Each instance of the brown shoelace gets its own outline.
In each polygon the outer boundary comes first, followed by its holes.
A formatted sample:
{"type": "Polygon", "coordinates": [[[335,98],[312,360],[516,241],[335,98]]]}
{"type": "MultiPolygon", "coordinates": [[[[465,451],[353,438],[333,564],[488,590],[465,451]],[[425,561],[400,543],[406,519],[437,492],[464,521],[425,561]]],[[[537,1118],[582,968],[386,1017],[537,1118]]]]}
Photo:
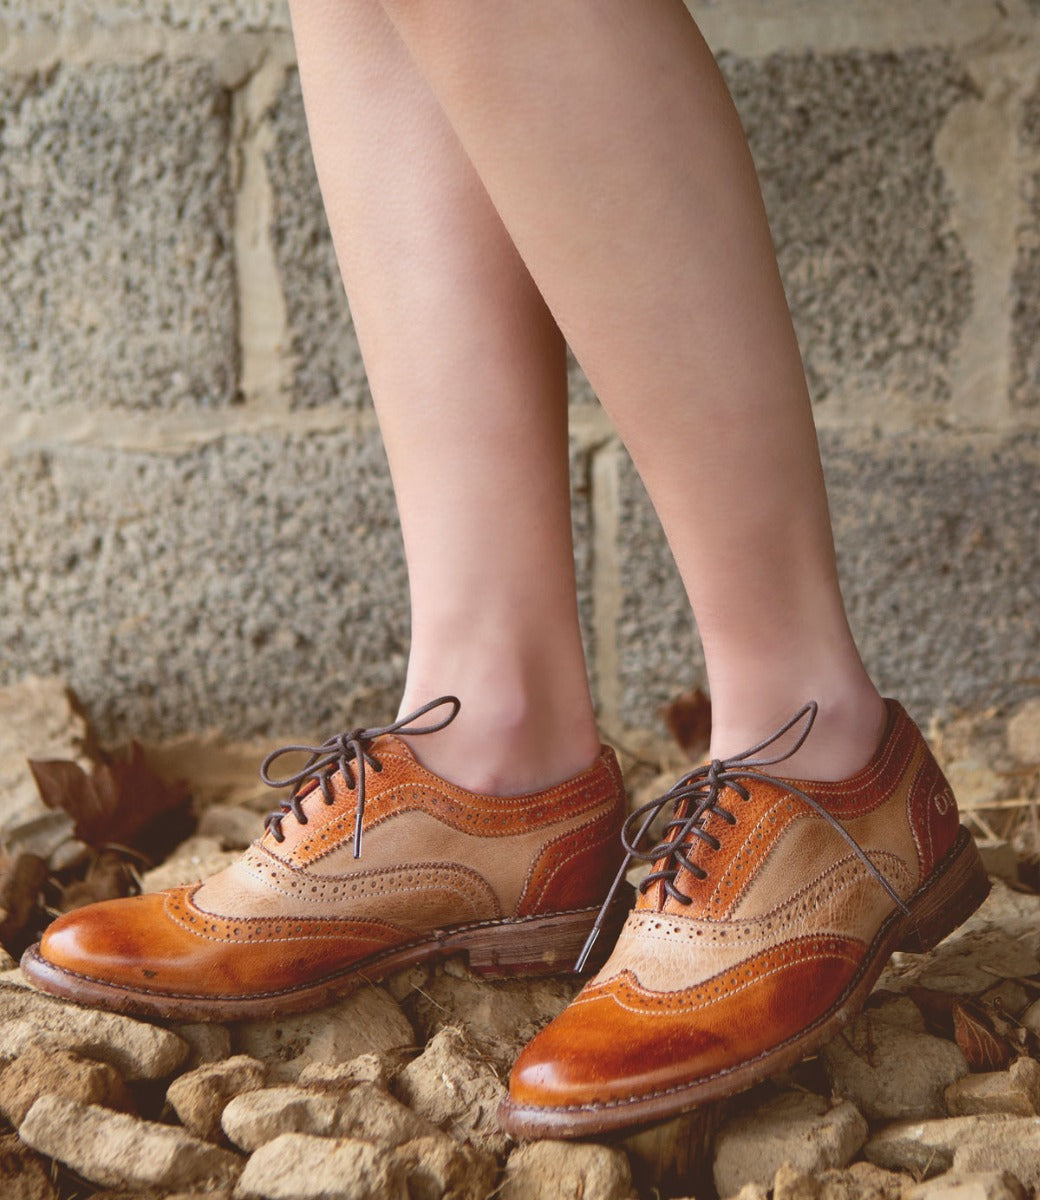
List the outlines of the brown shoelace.
{"type": "Polygon", "coordinates": [[[743,782],[760,780],[799,798],[836,829],[904,914],[909,912],[905,902],[840,821],[815,799],[789,781],[765,773],[760,769],[787,760],[803,745],[816,719],[818,704],[811,700],[772,735],[733,758],[713,760],[683,775],[667,792],[630,813],[622,827],[621,838],[626,855],[574,968],[581,971],[599,934],[610,906],[633,859],[659,865],[638,884],[643,894],[655,883],[662,882],[667,895],[686,906],[693,900],[674,885],[680,870],[686,869],[698,879],[708,878],[708,872],[689,858],[696,840],[717,851],[722,844],[704,827],[707,816],[714,813],[731,825],[737,824],[737,817],[718,802],[727,789],[746,802],[750,794],[743,782]],[[674,816],[665,826],[662,839],[647,850],[639,849],[656,817],[667,806],[672,804],[674,816]],[[770,758],[754,758],[802,722],[804,726],[790,750],[770,758]]]}
{"type": "Polygon", "coordinates": [[[369,750],[375,738],[388,734],[422,735],[437,732],[452,722],[462,706],[455,696],[442,696],[387,725],[370,729],[359,728],[331,737],[320,745],[293,744],[279,747],[267,755],[260,768],[260,778],[267,785],[276,788],[292,787],[292,793],[265,819],[265,826],[279,843],[285,840],[281,823],[291,814],[300,825],[307,825],[308,819],[301,805],[302,799],[320,788],[325,805],[332,805],[337,801],[330,781],[337,773],[341,774],[348,788],[357,794],[353,840],[353,857],[360,858],[366,791],[366,768],[379,773],[383,765],[369,750]],[[311,757],[301,770],[283,779],[272,778],[268,770],[278,758],[288,753],[307,753],[311,757]],[[431,725],[417,726],[411,724],[429,712],[446,704],[452,706],[449,715],[431,725]]]}

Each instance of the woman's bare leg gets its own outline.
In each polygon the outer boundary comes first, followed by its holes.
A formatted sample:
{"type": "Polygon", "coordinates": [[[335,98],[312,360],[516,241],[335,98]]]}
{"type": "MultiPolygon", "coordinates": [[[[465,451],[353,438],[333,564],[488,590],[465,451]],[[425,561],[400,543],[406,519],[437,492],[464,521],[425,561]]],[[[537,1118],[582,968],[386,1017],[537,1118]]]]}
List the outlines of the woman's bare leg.
{"type": "Polygon", "coordinates": [[[309,126],[321,187],[390,462],[403,530],[412,599],[412,642],[402,712],[448,691],[462,698],[462,713],[446,731],[423,739],[417,750],[430,768],[457,783],[488,793],[530,790],[573,774],[593,761],[599,749],[577,620],[569,507],[564,346],[559,332],[444,115],[380,6],[369,0],[294,0],[292,17],[309,126]]]}
{"type": "Polygon", "coordinates": [[[705,650],[713,707],[713,754],[734,754],[769,732],[810,697],[821,702],[817,731],[784,770],[812,778],[841,778],[862,765],[876,749],[885,711],[853,644],[840,596],[823,480],[806,384],[750,154],[733,105],[715,62],[680,0],[452,0],[384,0],[384,5],[447,113],[535,280],[633,456],[664,526],[692,603],[705,650]]]}

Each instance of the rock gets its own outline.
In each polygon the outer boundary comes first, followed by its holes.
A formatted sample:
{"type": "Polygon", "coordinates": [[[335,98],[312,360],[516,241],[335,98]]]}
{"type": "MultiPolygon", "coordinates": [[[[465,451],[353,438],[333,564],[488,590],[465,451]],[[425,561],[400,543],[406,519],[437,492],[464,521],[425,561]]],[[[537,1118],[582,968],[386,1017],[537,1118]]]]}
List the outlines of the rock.
{"type": "Polygon", "coordinates": [[[988,990],[997,979],[1020,979],[1040,972],[1040,896],[1015,891],[999,880],[994,880],[990,895],[977,912],[956,931],[927,954],[896,953],[879,980],[878,987],[902,992],[915,985],[960,994],[975,994],[988,990]]]}
{"type": "Polygon", "coordinates": [[[396,1149],[394,1157],[406,1172],[409,1200],[484,1200],[494,1194],[494,1185],[498,1170],[495,1158],[474,1146],[460,1143],[446,1137],[439,1136],[411,1141],[396,1149]]]}
{"type": "Polygon", "coordinates": [[[274,1140],[282,1133],[294,1132],[317,1136],[363,1138],[382,1145],[394,1147],[419,1138],[444,1135],[433,1125],[372,1084],[361,1083],[347,1092],[336,1094],[325,1091],[313,1091],[290,1085],[248,1092],[230,1101],[223,1112],[222,1126],[229,1139],[244,1150],[251,1151],[274,1140]]]}
{"type": "Polygon", "coordinates": [[[1006,979],[985,992],[980,998],[983,1005],[991,1008],[1003,1015],[1018,1018],[1029,1005],[1030,994],[1022,984],[1012,979],[1006,979]]]}
{"type": "Polygon", "coordinates": [[[468,1139],[494,1153],[504,1153],[510,1141],[498,1125],[497,1115],[499,1104],[506,1094],[506,1089],[495,1070],[475,1048],[462,1029],[449,1025],[436,1034],[420,1056],[404,1067],[396,1081],[395,1093],[415,1111],[442,1129],[461,1139],[468,1139]]]}
{"type": "Polygon", "coordinates": [[[221,1115],[228,1102],[234,1097],[264,1087],[269,1069],[266,1063],[241,1054],[223,1061],[203,1065],[182,1075],[172,1082],[167,1092],[167,1099],[185,1128],[195,1136],[212,1141],[221,1139],[221,1115]]]}
{"type": "Polygon", "coordinates": [[[1024,1187],[1033,1191],[1040,1189],[1040,1120],[1033,1118],[1012,1118],[994,1124],[984,1132],[977,1130],[955,1149],[952,1164],[956,1172],[995,1172],[1010,1171],[1024,1187]]]}
{"type": "Polygon", "coordinates": [[[855,1020],[846,1030],[823,1048],[822,1058],[834,1092],[852,1101],[868,1119],[919,1118],[945,1115],[944,1088],[969,1070],[963,1054],[953,1042],[887,1020],[877,1011],[867,1011],[855,1020]]]}
{"type": "Polygon", "coordinates": [[[1004,1113],[1020,1116],[1035,1116],[1040,1114],[1040,1064],[1028,1057],[1020,1057],[1006,1071],[968,1075],[951,1084],[946,1090],[946,1106],[950,1116],[967,1116],[977,1114],[1004,1113]]]}
{"type": "Polygon", "coordinates": [[[1038,1037],[1040,1037],[1040,1000],[1036,1000],[1025,1009],[1020,1018],[1021,1024],[1027,1029],[1038,1037]]]}
{"type": "Polygon", "coordinates": [[[58,1193],[51,1179],[45,1160],[24,1145],[16,1135],[0,1135],[0,1194],[6,1200],[58,1200],[58,1193]]]}
{"type": "Polygon", "coordinates": [[[628,1200],[631,1194],[631,1174],[627,1158],[617,1149],[601,1145],[546,1140],[529,1143],[519,1147],[510,1154],[506,1167],[504,1181],[498,1194],[500,1200],[628,1200]]]}
{"type": "Polygon", "coordinates": [[[295,1082],[305,1068],[313,1064],[335,1064],[349,1062],[365,1052],[380,1054],[415,1046],[415,1033],[405,1015],[385,991],[377,987],[364,987],[338,1003],[315,1012],[265,1021],[238,1023],[231,1032],[235,1051],[268,1061],[271,1068],[271,1080],[279,1082],[295,1082]]]}
{"type": "Polygon", "coordinates": [[[954,1171],[946,1173],[909,1189],[904,1193],[903,1200],[1025,1200],[1025,1192],[1018,1180],[1010,1172],[966,1173],[954,1171]]]}
{"type": "Polygon", "coordinates": [[[219,839],[212,837],[193,836],[186,839],[161,865],[142,875],[142,889],[146,892],[156,892],[175,887],[195,883],[222,870],[240,858],[239,851],[226,851],[219,839]]]}
{"type": "Polygon", "coordinates": [[[773,1200],[818,1200],[821,1190],[821,1184],[815,1176],[798,1170],[786,1161],[777,1169],[773,1182],[773,1200]]]}
{"type": "Polygon", "coordinates": [[[934,1175],[950,1169],[958,1146],[975,1137],[989,1138],[998,1126],[1017,1124],[1011,1117],[992,1116],[984,1117],[973,1116],[921,1121],[899,1121],[886,1126],[873,1134],[863,1148],[864,1155],[870,1162],[887,1169],[934,1175]]]}
{"type": "Polygon", "coordinates": [[[298,1080],[300,1086],[317,1090],[343,1091],[362,1083],[371,1083],[384,1090],[389,1090],[390,1082],[397,1066],[396,1055],[379,1055],[368,1052],[346,1063],[334,1064],[312,1063],[301,1071],[298,1080]]]}
{"type": "Polygon", "coordinates": [[[40,1096],[49,1093],[85,1103],[130,1112],[134,1109],[133,1102],[118,1072],[112,1066],[67,1050],[32,1045],[0,1072],[0,1109],[15,1128],[19,1127],[31,1107],[40,1096]]]}
{"type": "Polygon", "coordinates": [[[259,1149],[251,1156],[238,1182],[235,1196],[241,1198],[261,1197],[265,1200],[375,1200],[409,1200],[406,1166],[386,1149],[358,1139],[317,1137],[299,1133],[284,1133],[259,1149]]]}
{"type": "Polygon", "coordinates": [[[71,1050],[110,1063],[127,1080],[160,1078],[172,1074],[188,1055],[188,1045],[168,1030],[116,1014],[87,1009],[24,987],[1,984],[0,989],[0,1060],[13,1060],[35,1043],[51,1048],[71,1050]]]}
{"type": "Polygon", "coordinates": [[[1007,729],[1008,747],[1016,762],[1025,766],[1033,766],[1040,765],[1040,698],[1033,698],[1025,702],[1009,721],[1007,729]]]}
{"type": "Polygon", "coordinates": [[[751,1181],[768,1187],[782,1163],[787,1162],[800,1171],[813,1172],[829,1167],[844,1167],[864,1145],[868,1132],[866,1121],[854,1106],[846,1101],[835,1104],[810,1093],[787,1093],[771,1099],[727,1122],[716,1137],[713,1173],[719,1196],[729,1196],[751,1181]]]}
{"type": "Polygon", "coordinates": [[[1009,840],[998,838],[976,838],[976,845],[984,867],[989,875],[1016,882],[1018,876],[1018,855],[1009,840]]]}
{"type": "Polygon", "coordinates": [[[220,1061],[229,1058],[232,1053],[230,1032],[225,1025],[201,1023],[174,1023],[169,1026],[170,1030],[187,1043],[189,1048],[189,1054],[181,1070],[189,1070],[207,1063],[220,1061]]]}
{"type": "Polygon", "coordinates": [[[58,1160],[92,1182],[107,1186],[181,1188],[226,1184],[234,1179],[242,1166],[237,1155],[193,1137],[180,1128],[149,1122],[100,1107],[48,1094],[35,1101],[18,1132],[23,1141],[41,1153],[58,1160]]]}
{"type": "Polygon", "coordinates": [[[263,833],[263,817],[253,809],[237,805],[214,804],[204,810],[199,819],[197,830],[199,836],[218,840],[225,850],[245,850],[263,833]]]}
{"type": "Polygon", "coordinates": [[[64,814],[53,812],[43,805],[27,760],[70,759],[89,771],[90,763],[83,750],[89,738],[85,720],[76,710],[65,684],[58,678],[38,678],[30,676],[17,683],[0,689],[0,838],[10,846],[18,831],[34,831],[41,836],[30,845],[23,838],[17,848],[46,856],[71,835],[72,821],[64,814]]]}
{"type": "Polygon", "coordinates": [[[412,994],[405,1002],[406,1009],[427,1041],[449,1024],[461,1027],[477,1050],[506,1075],[523,1046],[569,1003],[579,988],[581,982],[570,978],[490,981],[472,975],[453,961],[434,973],[427,987],[412,994]]]}
{"type": "Polygon", "coordinates": [[[842,1169],[830,1169],[818,1173],[815,1177],[820,1183],[820,1200],[899,1200],[905,1188],[910,1181],[906,1175],[881,1168],[871,1163],[860,1161],[842,1169]]]}

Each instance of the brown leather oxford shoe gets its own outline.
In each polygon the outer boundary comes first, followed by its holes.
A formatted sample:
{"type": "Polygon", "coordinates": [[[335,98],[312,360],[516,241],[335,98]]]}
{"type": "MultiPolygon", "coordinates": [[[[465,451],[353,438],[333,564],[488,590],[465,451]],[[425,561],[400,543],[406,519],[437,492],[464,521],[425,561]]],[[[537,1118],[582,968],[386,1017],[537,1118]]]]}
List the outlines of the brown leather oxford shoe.
{"type": "Polygon", "coordinates": [[[986,896],[990,886],[973,841],[960,825],[952,791],[916,727],[896,702],[888,701],[888,723],[880,749],[869,766],[842,783],[798,783],[771,777],[762,770],[783,758],[755,759],[755,755],[802,722],[799,746],[810,729],[816,705],[809,705],[777,735],[735,759],[713,762],[688,773],[666,796],[631,815],[623,837],[630,854],[653,864],[610,959],[569,1006],[523,1050],[514,1068],[501,1116],[506,1130],[522,1137],[578,1137],[655,1121],[742,1090],[816,1050],[859,1011],[892,950],[928,950],[970,915],[986,896]],[[662,841],[645,852],[639,848],[651,820],[667,804],[674,807],[662,841]]]}
{"type": "MultiPolygon", "coordinates": [[[[485,975],[546,974],[570,969],[594,921],[623,854],[618,834],[627,808],[616,757],[607,746],[588,769],[553,788],[500,799],[455,787],[421,766],[400,734],[416,735],[442,729],[458,711],[458,702],[447,696],[382,729],[353,731],[315,747],[288,747],[269,756],[261,773],[269,784],[293,783],[293,795],[268,820],[265,832],[236,864],[201,884],[87,906],[61,916],[22,958],[23,974],[40,989],[81,1002],[130,1014],[185,1019],[231,1020],[264,1017],[313,1008],[413,963],[464,953],[472,969],[485,975]],[[272,780],[266,771],[274,759],[289,749],[311,751],[311,762],[289,780],[272,780]],[[451,705],[450,715],[432,726],[415,727],[416,718],[441,705],[451,705]]],[[[622,902],[611,907],[616,932],[628,907],[622,902]]]]}

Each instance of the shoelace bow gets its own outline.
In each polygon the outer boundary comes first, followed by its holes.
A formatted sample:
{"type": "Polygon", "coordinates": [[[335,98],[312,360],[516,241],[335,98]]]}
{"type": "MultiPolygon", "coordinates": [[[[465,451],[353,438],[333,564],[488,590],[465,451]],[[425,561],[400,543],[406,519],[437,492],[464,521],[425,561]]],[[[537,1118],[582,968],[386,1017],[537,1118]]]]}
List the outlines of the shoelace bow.
{"type": "Polygon", "coordinates": [[[772,735],[732,758],[712,760],[683,775],[667,792],[630,813],[622,826],[621,839],[626,855],[573,970],[581,971],[601,931],[612,902],[633,860],[662,864],[643,879],[638,888],[643,895],[655,883],[662,882],[667,895],[686,906],[693,900],[674,885],[681,868],[689,871],[698,879],[705,879],[709,873],[688,858],[697,840],[717,851],[722,844],[704,827],[706,817],[712,812],[733,826],[738,818],[718,802],[726,789],[747,801],[750,794],[743,781],[759,781],[774,785],[805,802],[839,833],[904,914],[910,913],[906,904],[840,821],[815,799],[788,780],[767,774],[760,770],[790,758],[804,743],[818,714],[818,703],[810,701],[772,735]],[[665,806],[672,805],[675,816],[664,827],[662,839],[646,851],[639,848],[653,822],[665,806]],[[803,720],[805,724],[791,748],[769,759],[753,757],[777,742],[803,720]]]}
{"type": "Polygon", "coordinates": [[[269,830],[278,842],[285,841],[281,823],[291,814],[301,826],[309,823],[300,801],[320,788],[325,805],[332,805],[337,801],[330,780],[339,772],[350,790],[356,790],[357,796],[353,837],[353,858],[360,858],[366,794],[366,767],[378,773],[383,765],[370,751],[370,745],[378,737],[393,733],[420,735],[438,732],[453,721],[461,708],[461,702],[455,696],[442,696],[387,725],[370,729],[359,728],[331,737],[320,745],[293,744],[279,747],[267,755],[260,768],[260,778],[267,785],[276,788],[292,787],[292,793],[265,819],[265,829],[269,830]],[[301,770],[283,779],[272,778],[268,770],[279,757],[290,753],[308,753],[310,758],[301,770]],[[451,706],[450,714],[434,724],[419,726],[411,724],[429,712],[446,704],[451,706]]]}

